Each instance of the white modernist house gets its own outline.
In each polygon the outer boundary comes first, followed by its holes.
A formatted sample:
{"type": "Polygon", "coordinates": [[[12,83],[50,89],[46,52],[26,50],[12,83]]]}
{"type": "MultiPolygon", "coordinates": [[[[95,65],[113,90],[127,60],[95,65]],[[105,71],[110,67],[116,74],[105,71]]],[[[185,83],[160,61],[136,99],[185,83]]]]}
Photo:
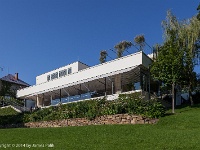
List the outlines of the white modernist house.
{"type": "Polygon", "coordinates": [[[36,106],[40,107],[52,105],[56,105],[58,103],[64,103],[97,97],[104,96],[114,95],[125,92],[139,90],[150,92],[150,85],[149,70],[148,68],[152,61],[143,51],[132,54],[116,59],[97,65],[90,67],[87,65],[78,61],[63,67],[54,70],[43,74],[36,77],[36,85],[31,86],[17,91],[17,97],[22,99],[26,99],[35,101],[36,106]]]}

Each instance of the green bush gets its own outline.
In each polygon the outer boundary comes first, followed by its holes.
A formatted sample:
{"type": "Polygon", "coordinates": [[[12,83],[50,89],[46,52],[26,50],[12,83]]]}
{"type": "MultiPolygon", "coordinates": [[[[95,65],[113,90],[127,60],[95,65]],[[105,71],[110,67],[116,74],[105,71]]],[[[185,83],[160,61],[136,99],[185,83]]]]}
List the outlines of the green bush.
{"type": "Polygon", "coordinates": [[[0,111],[0,125],[15,124],[24,122],[23,121],[23,114],[19,113],[12,108],[10,107],[6,107],[8,108],[1,108],[0,111]]]}
{"type": "Polygon", "coordinates": [[[164,108],[160,102],[156,100],[143,100],[139,93],[134,93],[132,94],[121,94],[117,100],[111,101],[107,101],[106,98],[100,99],[91,100],[78,102],[66,104],[65,105],[53,106],[52,107],[43,109],[32,113],[29,118],[31,122],[32,121],[51,120],[56,120],[72,118],[87,118],[91,120],[99,116],[105,115],[124,114],[124,113],[141,115],[145,117],[153,118],[157,118],[163,116],[165,112],[164,108]]]}
{"type": "MultiPolygon", "coordinates": [[[[62,105],[63,104],[61,104],[57,106],[52,106],[48,108],[42,109],[40,109],[31,113],[25,113],[18,117],[20,119],[15,119],[16,114],[13,111],[13,115],[11,110],[4,110],[4,114],[8,115],[2,119],[4,120],[1,119],[0,124],[10,123],[15,122],[32,122],[39,121],[58,120],[72,118],[87,118],[91,120],[94,119],[99,116],[106,115],[122,114],[126,113],[130,114],[141,115],[145,117],[152,118],[157,118],[163,116],[165,112],[165,110],[161,103],[155,99],[151,100],[143,100],[140,94],[141,93],[135,93],[131,94],[121,94],[117,100],[110,101],[106,100],[106,98],[101,99],[97,99],[85,101],[71,103],[62,105]],[[11,113],[11,116],[9,116],[8,112],[11,113]]],[[[0,117],[1,115],[1,110],[0,112],[0,117]]]]}
{"type": "Polygon", "coordinates": [[[132,94],[123,94],[119,95],[118,102],[119,100],[118,105],[119,105],[118,108],[120,108],[118,112],[119,114],[120,112],[123,113],[136,114],[141,115],[145,117],[154,118],[158,118],[164,115],[165,113],[165,109],[163,105],[157,100],[156,99],[146,100],[142,99],[142,96],[141,98],[140,93],[134,93],[132,94]]]}

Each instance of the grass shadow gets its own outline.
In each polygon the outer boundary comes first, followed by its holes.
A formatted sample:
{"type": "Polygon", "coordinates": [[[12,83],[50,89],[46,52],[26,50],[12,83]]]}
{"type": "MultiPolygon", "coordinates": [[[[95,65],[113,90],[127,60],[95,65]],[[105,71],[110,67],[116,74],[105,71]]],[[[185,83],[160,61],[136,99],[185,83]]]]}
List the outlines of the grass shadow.
{"type": "Polygon", "coordinates": [[[9,115],[0,116],[0,128],[4,128],[2,129],[9,128],[21,128],[23,127],[24,129],[25,125],[23,120],[24,116],[23,113],[17,113],[19,114],[9,115]]]}

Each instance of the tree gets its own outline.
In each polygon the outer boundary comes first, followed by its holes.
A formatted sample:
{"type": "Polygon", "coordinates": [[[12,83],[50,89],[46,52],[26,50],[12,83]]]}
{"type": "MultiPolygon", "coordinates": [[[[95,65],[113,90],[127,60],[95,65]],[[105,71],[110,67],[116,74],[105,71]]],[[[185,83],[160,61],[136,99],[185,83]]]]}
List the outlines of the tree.
{"type": "MultiPolygon", "coordinates": [[[[154,76],[169,84],[171,80],[172,85],[177,84],[177,82],[182,85],[186,84],[189,89],[189,90],[191,105],[193,105],[193,102],[191,94],[194,86],[194,82],[196,78],[195,74],[194,73],[194,66],[196,65],[196,61],[195,60],[199,59],[200,55],[200,25],[199,27],[200,22],[195,16],[190,19],[182,21],[178,21],[176,17],[175,17],[169,10],[167,14],[167,18],[164,22],[163,20],[164,39],[164,43],[161,50],[158,53],[158,57],[155,62],[153,70],[154,74],[156,69],[157,71],[158,64],[161,63],[161,67],[162,71],[166,71],[167,73],[166,74],[171,76],[168,76],[164,75],[161,73],[158,77],[155,73],[154,76]],[[166,56],[162,58],[162,54],[164,49],[167,53],[166,56]],[[171,75],[168,67],[175,68],[171,70],[171,75]],[[162,62],[169,63],[171,64],[165,64],[160,62],[162,62]],[[177,71],[181,71],[180,75],[177,71]],[[163,77],[166,77],[165,81],[163,79],[163,77]],[[171,59],[171,62],[168,60],[165,59],[171,59]],[[171,50],[174,53],[170,53],[171,50]],[[163,67],[167,67],[164,70],[163,67]]],[[[172,87],[172,91],[174,90],[172,87]]]]}
{"type": "Polygon", "coordinates": [[[2,80],[0,81],[2,85],[0,86],[2,86],[0,92],[0,96],[7,96],[8,95],[14,97],[16,96],[16,91],[12,90],[11,86],[12,88],[12,84],[9,82],[2,80]]]}
{"type": "Polygon", "coordinates": [[[145,40],[144,35],[138,35],[134,38],[134,42],[137,43],[135,44],[140,46],[140,51],[142,51],[144,46],[145,46],[145,40]]]}
{"type": "Polygon", "coordinates": [[[102,50],[101,52],[100,50],[100,58],[99,59],[100,63],[102,63],[106,62],[106,59],[107,55],[108,55],[106,50],[102,50]]]}
{"type": "Polygon", "coordinates": [[[123,56],[123,53],[124,51],[132,46],[132,43],[127,41],[123,41],[121,42],[120,42],[116,45],[114,47],[117,51],[117,58],[119,58],[123,56]]]}
{"type": "Polygon", "coordinates": [[[197,75],[197,89],[196,89],[199,93],[200,91],[200,73],[198,74],[197,75]]]}
{"type": "Polygon", "coordinates": [[[164,41],[163,45],[159,47],[158,51],[158,55],[156,59],[153,63],[151,67],[151,73],[154,78],[158,80],[163,82],[165,85],[170,86],[171,84],[172,96],[172,113],[174,113],[174,107],[175,101],[174,99],[175,95],[174,91],[175,87],[177,84],[181,84],[182,79],[184,74],[183,73],[184,68],[183,59],[184,55],[183,51],[180,51],[177,39],[177,30],[179,27],[178,21],[177,21],[176,17],[171,14],[171,12],[168,12],[166,20],[162,22],[164,33],[164,41]]]}
{"type": "Polygon", "coordinates": [[[200,20],[200,3],[199,6],[197,8],[198,12],[199,11],[197,15],[197,19],[200,20]]]}
{"type": "MultiPolygon", "coordinates": [[[[170,87],[171,85],[172,95],[172,113],[174,113],[175,95],[175,94],[174,90],[176,85],[181,84],[181,83],[183,76],[183,64],[182,60],[183,56],[183,53],[180,53],[176,42],[172,37],[172,39],[164,43],[159,49],[158,55],[156,59],[152,64],[151,69],[151,73],[154,78],[155,79],[156,79],[163,82],[166,85],[164,86],[170,87]]],[[[173,37],[173,33],[171,33],[172,35],[173,37]]]]}
{"type": "Polygon", "coordinates": [[[153,59],[154,61],[157,57],[158,56],[158,52],[161,46],[159,44],[155,44],[153,47],[153,59]]]}
{"type": "Polygon", "coordinates": [[[196,75],[194,72],[194,67],[199,64],[197,63],[200,57],[200,19],[199,21],[196,17],[192,17],[192,18],[182,21],[180,24],[179,34],[178,39],[180,44],[180,48],[183,49],[184,53],[184,62],[185,70],[186,80],[185,80],[189,90],[189,94],[191,105],[193,105],[192,92],[194,89],[195,85],[196,75]]]}

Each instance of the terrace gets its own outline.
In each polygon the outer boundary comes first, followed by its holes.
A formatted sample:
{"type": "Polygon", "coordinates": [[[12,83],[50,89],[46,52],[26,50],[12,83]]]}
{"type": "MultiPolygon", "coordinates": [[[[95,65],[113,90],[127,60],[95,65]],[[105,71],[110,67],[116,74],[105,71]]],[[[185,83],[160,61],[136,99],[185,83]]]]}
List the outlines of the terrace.
{"type": "Polygon", "coordinates": [[[149,72],[148,68],[152,61],[143,51],[132,54],[116,59],[97,65],[73,72],[72,73],[53,80],[49,80],[17,91],[17,97],[23,99],[27,99],[36,101],[36,106],[40,107],[52,105],[55,105],[59,103],[65,103],[97,97],[117,94],[125,92],[139,90],[146,91],[150,92],[150,83],[149,72]]]}

